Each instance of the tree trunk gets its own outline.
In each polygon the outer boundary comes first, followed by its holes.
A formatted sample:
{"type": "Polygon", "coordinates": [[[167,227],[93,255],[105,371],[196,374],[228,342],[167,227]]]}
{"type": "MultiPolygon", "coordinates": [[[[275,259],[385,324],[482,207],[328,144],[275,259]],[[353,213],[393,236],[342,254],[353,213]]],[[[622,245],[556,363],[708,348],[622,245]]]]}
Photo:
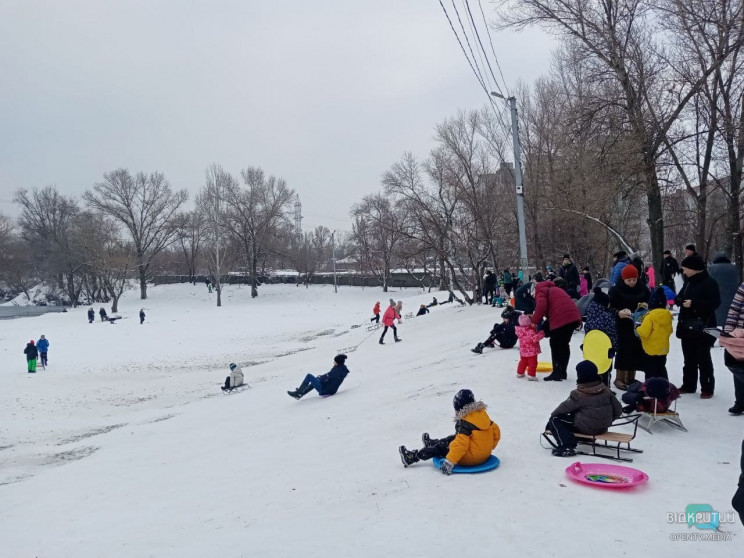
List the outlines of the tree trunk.
{"type": "Polygon", "coordinates": [[[215,287],[217,296],[217,307],[221,307],[221,284],[217,283],[215,287]]]}
{"type": "Polygon", "coordinates": [[[257,275],[258,259],[253,251],[251,258],[251,297],[254,298],[258,296],[257,283],[257,275]]]}
{"type": "Polygon", "coordinates": [[[657,277],[662,277],[663,252],[664,248],[664,224],[661,195],[655,164],[653,160],[645,160],[646,189],[648,205],[648,220],[650,240],[651,242],[653,266],[657,277]]]}
{"type": "Polygon", "coordinates": [[[118,312],[118,308],[119,296],[113,295],[112,296],[112,302],[111,311],[112,313],[116,313],[118,312]]]}
{"type": "Polygon", "coordinates": [[[141,300],[147,299],[146,271],[146,267],[139,257],[140,261],[138,265],[140,284],[140,292],[141,300]]]}

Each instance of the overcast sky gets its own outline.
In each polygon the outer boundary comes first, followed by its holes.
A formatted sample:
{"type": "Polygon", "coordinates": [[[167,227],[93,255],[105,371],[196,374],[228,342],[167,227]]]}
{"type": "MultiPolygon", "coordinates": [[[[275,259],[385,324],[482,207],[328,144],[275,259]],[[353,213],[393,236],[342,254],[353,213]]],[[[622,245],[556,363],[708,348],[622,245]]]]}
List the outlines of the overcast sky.
{"type": "MultiPolygon", "coordinates": [[[[66,194],[79,195],[102,177],[102,173],[118,168],[163,172],[174,188],[187,188],[192,195],[203,185],[205,168],[214,161],[236,175],[249,165],[286,179],[303,202],[303,230],[321,224],[333,229],[350,229],[349,208],[364,195],[380,190],[380,175],[407,150],[425,158],[432,146],[433,126],[462,109],[480,108],[487,100],[464,57],[437,0],[233,0],[119,0],[0,0],[0,213],[18,215],[11,202],[16,189],[55,185],[66,194]]],[[[491,33],[507,84],[512,88],[519,79],[528,82],[547,72],[552,39],[535,30],[519,34],[491,33]]],[[[478,0],[469,0],[473,16],[482,24],[478,0]]],[[[481,1],[489,20],[494,15],[491,2],[481,1]]],[[[443,2],[455,19],[451,2],[443,2]]],[[[463,18],[462,0],[456,1],[463,18]]]]}

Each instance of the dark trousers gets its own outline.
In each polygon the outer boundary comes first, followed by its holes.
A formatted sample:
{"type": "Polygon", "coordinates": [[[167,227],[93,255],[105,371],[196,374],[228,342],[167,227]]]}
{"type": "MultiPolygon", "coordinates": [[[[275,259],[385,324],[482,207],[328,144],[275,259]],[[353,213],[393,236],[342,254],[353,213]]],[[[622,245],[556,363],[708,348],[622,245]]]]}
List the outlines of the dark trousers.
{"type": "Polygon", "coordinates": [[[46,366],[48,363],[47,353],[45,350],[44,352],[40,352],[40,358],[42,366],[46,366]]]}
{"type": "Polygon", "coordinates": [[[707,335],[703,335],[699,337],[681,339],[681,343],[684,359],[682,389],[691,392],[695,392],[697,388],[698,378],[698,370],[699,372],[701,393],[713,394],[715,386],[714,371],[710,353],[711,349],[711,337],[707,335]]]}
{"type": "Polygon", "coordinates": [[[606,372],[599,375],[600,379],[603,383],[605,385],[609,387],[611,386],[611,379],[612,363],[609,368],[606,372]]]}
{"type": "Polygon", "coordinates": [[[735,393],[735,406],[744,409],[744,367],[729,367],[729,369],[733,374],[735,393]]]}
{"type": "Polygon", "coordinates": [[[656,377],[663,378],[668,380],[668,375],[666,367],[667,355],[646,355],[645,360],[645,376],[646,380],[656,377]]]}
{"type": "Polygon", "coordinates": [[[505,283],[503,287],[504,287],[505,290],[508,298],[509,296],[510,298],[513,285],[512,283],[505,283]]]}
{"type": "Polygon", "coordinates": [[[553,369],[555,373],[557,371],[563,374],[567,372],[568,365],[570,358],[570,341],[577,324],[571,323],[555,329],[550,329],[550,333],[549,342],[551,350],[553,369]]]}
{"type": "Polygon", "coordinates": [[[370,320],[370,322],[372,322],[379,323],[380,319],[380,315],[379,314],[375,314],[370,320]]]}
{"type": "Polygon", "coordinates": [[[441,439],[432,439],[431,444],[417,451],[417,455],[420,460],[428,460],[436,457],[445,458],[449,451],[449,445],[454,439],[456,435],[451,435],[441,439]]]}
{"type": "Polygon", "coordinates": [[[382,342],[387,332],[389,327],[392,328],[393,332],[394,338],[397,339],[397,329],[395,325],[390,325],[392,326],[384,326],[384,327],[380,340],[382,342]]]}
{"type": "Polygon", "coordinates": [[[319,379],[311,374],[307,374],[298,388],[297,391],[301,393],[306,393],[312,390],[313,388],[320,393],[322,389],[322,385],[319,379]]]}
{"type": "Polygon", "coordinates": [[[548,422],[546,428],[550,430],[557,443],[560,448],[576,448],[577,442],[574,433],[574,416],[570,414],[559,415],[551,417],[548,422]]]}
{"type": "Polygon", "coordinates": [[[494,296],[494,290],[495,289],[491,288],[490,289],[486,289],[484,292],[484,303],[486,304],[490,304],[494,296]]]}

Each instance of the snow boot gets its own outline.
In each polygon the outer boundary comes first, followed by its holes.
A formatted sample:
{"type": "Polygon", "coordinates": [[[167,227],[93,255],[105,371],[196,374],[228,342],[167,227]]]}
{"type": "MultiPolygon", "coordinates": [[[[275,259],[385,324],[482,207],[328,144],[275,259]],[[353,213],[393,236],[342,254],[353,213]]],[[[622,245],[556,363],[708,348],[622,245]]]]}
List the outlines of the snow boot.
{"type": "Polygon", "coordinates": [[[475,348],[471,349],[471,351],[478,354],[482,354],[483,350],[483,348],[486,346],[482,343],[478,343],[475,348]]]}
{"type": "Polygon", "coordinates": [[[554,366],[553,371],[546,377],[542,379],[545,381],[560,381],[566,378],[566,371],[560,369],[560,366],[554,366]]]}
{"type": "Polygon", "coordinates": [[[552,450],[552,455],[558,457],[571,457],[577,455],[577,451],[573,448],[557,448],[552,450]]]}
{"type": "Polygon", "coordinates": [[[428,447],[432,445],[434,445],[428,433],[423,433],[421,439],[424,446],[424,447],[428,447]]]}
{"type": "Polygon", "coordinates": [[[623,391],[627,391],[627,383],[628,372],[624,370],[616,370],[616,378],[614,381],[614,386],[618,389],[623,391]]]}
{"type": "Polygon", "coordinates": [[[286,392],[290,395],[290,396],[298,400],[301,399],[302,395],[299,394],[299,390],[297,389],[295,390],[286,392]]]}
{"type": "Polygon", "coordinates": [[[381,338],[379,341],[379,344],[384,345],[384,342],[381,338]]]}
{"type": "Polygon", "coordinates": [[[394,339],[394,340],[396,343],[402,341],[402,339],[398,337],[397,337],[395,338],[394,339]]]}
{"type": "Polygon", "coordinates": [[[733,405],[728,411],[731,415],[738,416],[744,414],[744,406],[740,406],[737,404],[733,405]]]}
{"type": "Polygon", "coordinates": [[[530,381],[538,381],[538,378],[535,376],[529,376],[526,378],[530,381]]]}
{"type": "Polygon", "coordinates": [[[410,451],[405,448],[405,446],[400,446],[399,451],[403,465],[405,468],[419,461],[418,454],[417,456],[417,451],[410,451]]]}

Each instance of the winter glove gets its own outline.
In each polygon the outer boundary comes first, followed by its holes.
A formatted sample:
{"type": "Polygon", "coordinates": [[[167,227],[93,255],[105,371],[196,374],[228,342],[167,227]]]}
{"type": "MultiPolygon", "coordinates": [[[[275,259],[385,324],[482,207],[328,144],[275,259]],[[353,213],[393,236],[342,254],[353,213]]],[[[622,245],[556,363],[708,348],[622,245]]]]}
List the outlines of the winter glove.
{"type": "Polygon", "coordinates": [[[441,472],[446,475],[450,476],[455,465],[455,464],[445,459],[442,463],[440,467],[441,472]]]}

